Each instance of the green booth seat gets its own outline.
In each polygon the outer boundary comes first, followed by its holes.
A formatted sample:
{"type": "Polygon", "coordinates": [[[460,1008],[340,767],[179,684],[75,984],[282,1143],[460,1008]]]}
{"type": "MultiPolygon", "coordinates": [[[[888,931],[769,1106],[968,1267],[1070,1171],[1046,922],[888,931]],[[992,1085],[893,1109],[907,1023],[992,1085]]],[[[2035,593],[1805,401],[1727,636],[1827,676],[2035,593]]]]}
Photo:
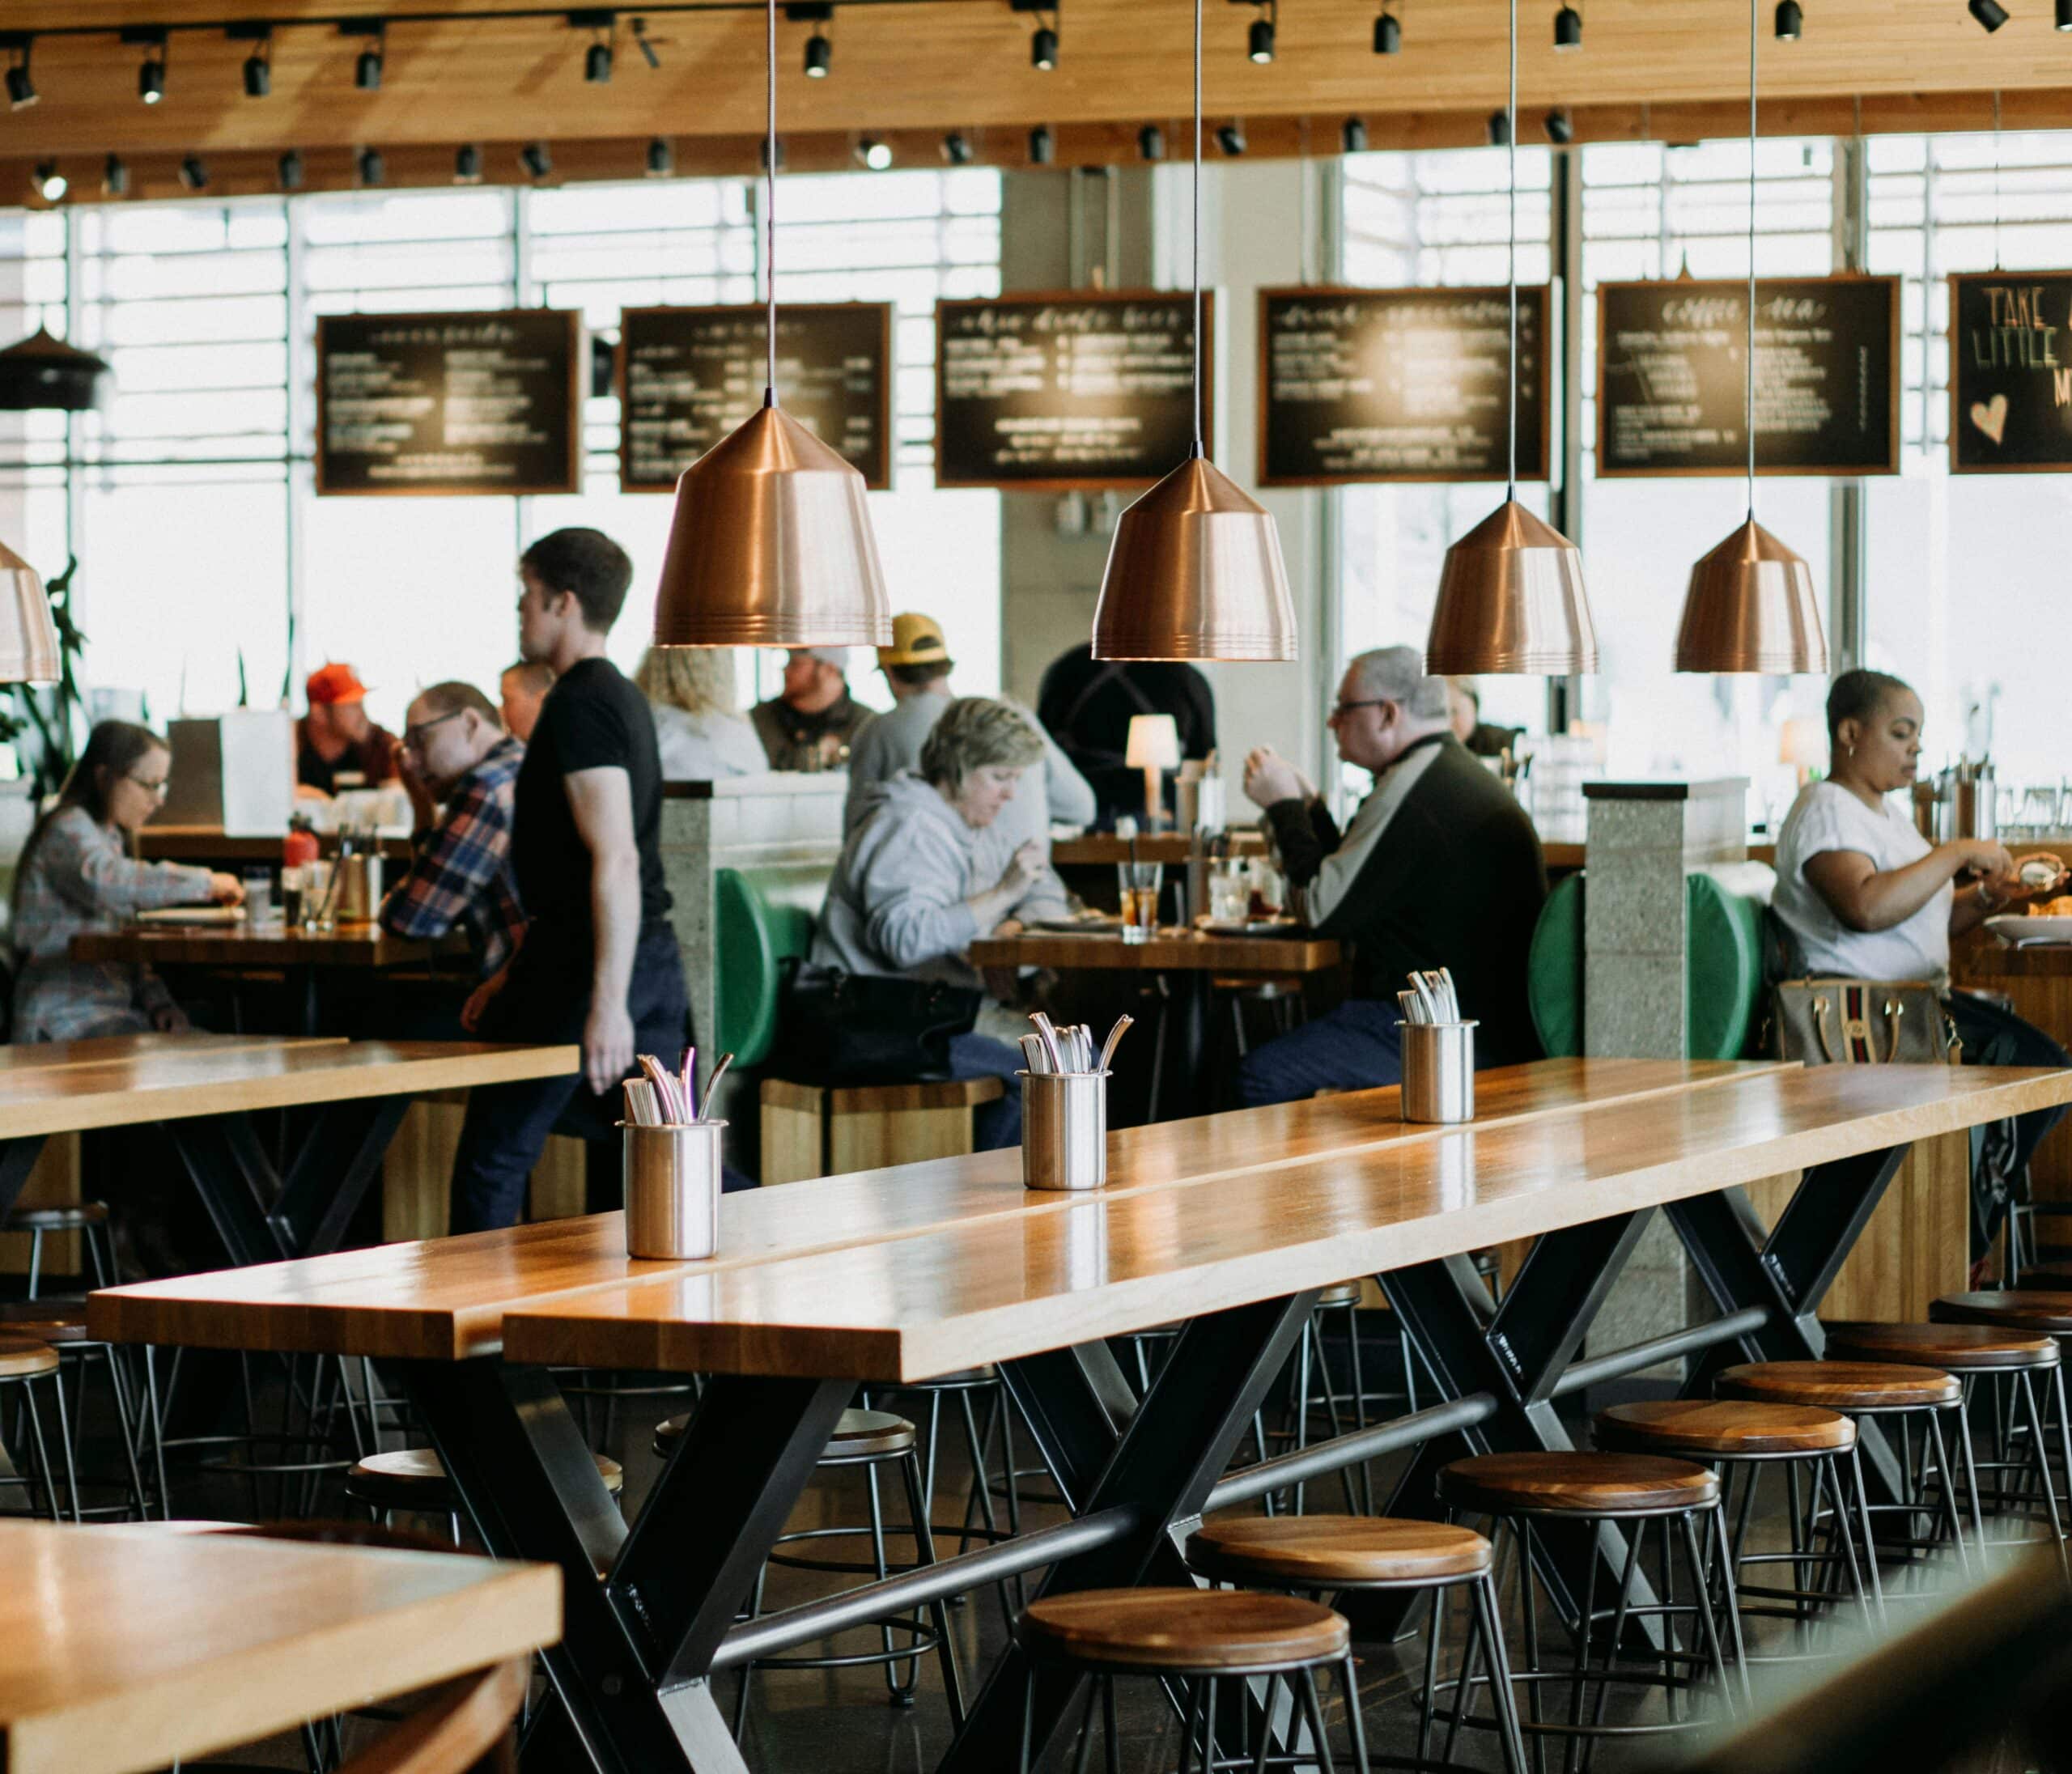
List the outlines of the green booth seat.
{"type": "Polygon", "coordinates": [[[805,958],[812,941],[816,914],[826,889],[827,872],[825,864],[722,869],[715,872],[716,1052],[732,1051],[743,1071],[758,1066],[768,1055],[777,1034],[783,962],[805,958]]]}
{"type": "MultiPolygon", "coordinates": [[[[1763,984],[1762,919],[1767,906],[1767,892],[1758,890],[1767,870],[1750,864],[1726,872],[1727,878],[1700,869],[1687,875],[1688,1057],[1704,1060],[1746,1058],[1757,1029],[1763,984]]],[[[1581,871],[1562,880],[1551,892],[1536,926],[1528,960],[1531,1012],[1543,1047],[1551,1057],[1581,1056],[1584,1050],[1585,959],[1584,910],[1587,872],[1581,871]]]]}

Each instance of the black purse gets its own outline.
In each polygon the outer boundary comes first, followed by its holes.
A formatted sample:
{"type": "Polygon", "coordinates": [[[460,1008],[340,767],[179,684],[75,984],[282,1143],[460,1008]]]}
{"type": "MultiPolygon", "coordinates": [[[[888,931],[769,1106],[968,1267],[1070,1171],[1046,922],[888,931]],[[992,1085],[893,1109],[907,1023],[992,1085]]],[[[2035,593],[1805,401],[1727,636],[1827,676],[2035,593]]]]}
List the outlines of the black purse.
{"type": "Polygon", "coordinates": [[[775,1062],[783,1075],[803,1082],[839,1085],[922,1081],[949,1076],[948,1045],[953,1036],[971,1031],[985,997],[982,991],[942,981],[851,974],[842,969],[795,961],[788,964],[775,1062]]]}

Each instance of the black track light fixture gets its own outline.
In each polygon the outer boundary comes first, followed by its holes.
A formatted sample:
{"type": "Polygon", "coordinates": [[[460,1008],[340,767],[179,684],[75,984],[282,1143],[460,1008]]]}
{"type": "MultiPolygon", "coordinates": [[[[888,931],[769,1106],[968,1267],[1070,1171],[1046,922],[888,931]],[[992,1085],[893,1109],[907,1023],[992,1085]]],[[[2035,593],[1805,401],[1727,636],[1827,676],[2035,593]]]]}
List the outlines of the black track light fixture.
{"type": "Polygon", "coordinates": [[[384,73],[385,52],[385,23],[377,21],[372,29],[373,42],[363,49],[355,58],[354,79],[355,88],[364,91],[373,91],[381,89],[384,73]]]}
{"type": "Polygon", "coordinates": [[[1989,34],[1997,31],[2008,21],[2010,15],[2005,8],[1998,3],[1998,0],[1968,0],[1968,9],[1973,19],[1989,34]]]}
{"type": "Polygon", "coordinates": [[[291,149],[279,155],[277,163],[277,180],[279,189],[284,192],[301,190],[305,182],[305,170],[304,159],[299,150],[291,149]]]}
{"type": "Polygon", "coordinates": [[[1275,60],[1276,46],[1277,0],[1251,0],[1260,11],[1250,27],[1247,36],[1247,56],[1255,65],[1268,65],[1275,60]]]}
{"type": "Polygon", "coordinates": [[[894,158],[893,151],[888,143],[877,137],[866,134],[858,139],[852,151],[852,156],[859,166],[873,172],[882,172],[891,169],[894,158]]]}
{"type": "MultiPolygon", "coordinates": [[[[758,143],[758,161],[759,168],[766,173],[771,171],[771,144],[766,138],[758,143]]],[[[780,141],[775,145],[775,170],[781,172],[787,166],[787,155],[780,141]]]]}
{"type": "Polygon", "coordinates": [[[148,105],[156,105],[164,99],[167,84],[166,49],[162,44],[147,52],[139,67],[138,79],[138,93],[140,101],[148,105]]]}
{"type": "Polygon", "coordinates": [[[1051,20],[1046,23],[1039,12],[1038,27],[1032,34],[1030,42],[1030,61],[1032,67],[1039,71],[1050,72],[1056,67],[1059,53],[1059,37],[1055,13],[1052,14],[1051,20]]]}
{"type": "Polygon", "coordinates": [[[367,146],[361,150],[356,159],[356,168],[359,183],[363,188],[378,187],[384,183],[385,176],[385,162],[380,152],[376,147],[367,146]]]}
{"type": "Polygon", "coordinates": [[[1579,49],[1582,45],[1583,23],[1582,13],[1573,4],[1564,4],[1556,13],[1553,28],[1553,47],[1556,52],[1565,53],[1579,49]]]}
{"type": "Polygon", "coordinates": [[[1565,107],[1558,107],[1547,112],[1543,121],[1544,129],[1549,141],[1556,146],[1566,146],[1573,142],[1574,135],[1572,113],[1565,107]]]}
{"type": "Polygon", "coordinates": [[[1137,140],[1140,159],[1148,163],[1162,162],[1166,157],[1167,149],[1166,135],[1162,129],[1156,124],[1147,124],[1139,130],[1137,140]]]}
{"type": "Polygon", "coordinates": [[[244,95],[248,98],[264,98],[270,95],[270,36],[262,40],[246,58],[242,65],[242,85],[244,95]]]}
{"type": "Polygon", "coordinates": [[[1506,111],[1500,109],[1490,113],[1487,124],[1487,139],[1488,146],[1501,147],[1509,146],[1510,139],[1510,123],[1506,111]]]}
{"type": "Polygon", "coordinates": [[[104,160],[101,185],[104,195],[112,197],[120,197],[126,195],[129,189],[129,172],[125,163],[117,155],[110,153],[104,160]]]}
{"type": "Polygon", "coordinates": [[[673,144],[666,137],[657,136],[651,138],[646,151],[644,168],[648,177],[666,178],[674,176],[676,162],[673,144]]]}
{"type": "Polygon", "coordinates": [[[1038,125],[1029,132],[1027,144],[1027,158],[1030,165],[1047,166],[1054,164],[1055,144],[1053,131],[1048,125],[1038,125]]]}
{"type": "Polygon", "coordinates": [[[1248,146],[1242,121],[1233,120],[1217,128],[1216,134],[1216,141],[1220,150],[1226,157],[1235,158],[1243,156],[1248,146]]]}
{"type": "Polygon", "coordinates": [[[1774,36],[1779,41],[1794,42],[1801,39],[1803,31],[1803,14],[1798,0],[1778,0],[1774,15],[1774,36]]]}
{"type": "Polygon", "coordinates": [[[1375,21],[1373,36],[1373,50],[1376,55],[1393,55],[1401,53],[1401,23],[1394,11],[1385,7],[1375,21]]]}
{"type": "Polygon", "coordinates": [[[482,159],[480,147],[474,144],[464,144],[456,150],[453,178],[455,184],[470,185],[479,183],[482,176],[482,159]]]}
{"type": "Polygon", "coordinates": [[[1369,134],[1364,119],[1357,117],[1348,117],[1342,124],[1340,132],[1341,151],[1347,155],[1362,154],[1369,150],[1369,134]]]}
{"type": "Polygon", "coordinates": [[[552,171],[551,155],[546,142],[536,140],[523,145],[519,157],[521,168],[529,178],[537,180],[547,177],[552,171]]]}
{"type": "Polygon", "coordinates": [[[953,167],[970,165],[974,155],[970,140],[962,132],[953,130],[945,134],[941,142],[941,155],[945,163],[953,167]]]}
{"type": "Polygon", "coordinates": [[[584,79],[587,84],[607,84],[611,81],[614,65],[614,53],[611,43],[607,39],[600,38],[590,44],[585,52],[584,64],[584,79]]]}
{"type": "Polygon", "coordinates": [[[206,167],[198,156],[190,154],[183,158],[179,164],[178,175],[180,184],[189,191],[199,191],[207,188],[209,176],[206,167]]]}
{"type": "Polygon", "coordinates": [[[654,42],[647,35],[647,21],[643,18],[635,17],[630,23],[635,45],[650,70],[660,70],[661,61],[654,42]]]}
{"type": "Polygon", "coordinates": [[[35,104],[38,97],[30,70],[30,43],[24,40],[17,53],[19,59],[6,70],[5,85],[11,110],[19,111],[35,104]]]}
{"type": "Polygon", "coordinates": [[[2072,0],[2056,0],[2054,23],[2057,30],[2061,32],[2072,32],[2072,0]]]}
{"type": "Polygon", "coordinates": [[[833,47],[830,37],[817,28],[805,45],[803,70],[807,78],[817,79],[827,78],[831,71],[833,47]]]}
{"type": "Polygon", "coordinates": [[[46,161],[37,165],[33,173],[32,187],[45,203],[56,204],[62,201],[69,188],[69,181],[54,162],[46,161]]]}

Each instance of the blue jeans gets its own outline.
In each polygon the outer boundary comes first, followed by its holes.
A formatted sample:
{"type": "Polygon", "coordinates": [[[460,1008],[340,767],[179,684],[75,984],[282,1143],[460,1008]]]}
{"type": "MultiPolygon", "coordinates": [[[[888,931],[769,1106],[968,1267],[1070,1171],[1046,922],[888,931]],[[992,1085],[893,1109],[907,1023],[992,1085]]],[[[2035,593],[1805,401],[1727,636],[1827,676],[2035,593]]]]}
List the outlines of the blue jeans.
{"type": "MultiPolygon", "coordinates": [[[[2072,1063],[2064,1048],[2052,1038],[2011,1012],[1963,992],[1951,992],[1946,1003],[1963,1043],[1964,1063],[1990,1066],[2062,1067],[2072,1063]]],[[[2035,1111],[2015,1118],[2012,1149],[1998,1170],[1980,1163],[1986,1129],[1974,1129],[1972,1144],[1972,1256],[1983,1256],[2004,1218],[2008,1205],[2007,1189],[2014,1177],[2028,1165],[2036,1145],[2067,1113],[2062,1106],[2035,1111]]]]}
{"type": "Polygon", "coordinates": [[[1402,1080],[1399,1013],[1394,1005],[1356,999],[1254,1050],[1239,1063],[1238,1093],[1243,1106],[1255,1106],[1307,1099],[1320,1089],[1362,1089],[1397,1084],[1402,1080]]]}
{"type": "Polygon", "coordinates": [[[1016,1075],[1024,1066],[1019,1050],[999,1039],[970,1033],[952,1036],[947,1047],[952,1079],[966,1080],[992,1076],[1003,1079],[1006,1093],[996,1101],[980,1106],[974,1114],[974,1150],[984,1151],[1020,1146],[1021,1134],[1021,1087],[1016,1075]]]}

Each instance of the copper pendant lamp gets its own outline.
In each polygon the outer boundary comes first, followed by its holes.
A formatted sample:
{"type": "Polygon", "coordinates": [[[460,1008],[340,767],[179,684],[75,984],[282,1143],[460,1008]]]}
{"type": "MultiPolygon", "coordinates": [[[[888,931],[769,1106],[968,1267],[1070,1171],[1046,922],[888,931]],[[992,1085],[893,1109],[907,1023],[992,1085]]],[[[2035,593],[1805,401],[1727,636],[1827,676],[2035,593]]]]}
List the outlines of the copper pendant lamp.
{"type": "Polygon", "coordinates": [[[1598,670],[1597,642],[1584,585],[1580,554],[1573,544],[1516,501],[1518,290],[1515,251],[1517,192],[1516,139],[1518,24],[1516,0],[1509,0],[1506,119],[1510,210],[1508,431],[1509,485],[1505,504],[1447,550],[1426,647],[1426,670],[1435,674],[1522,674],[1563,676],[1598,670]]]}
{"type": "Polygon", "coordinates": [[[25,560],[0,543],[0,683],[57,684],[62,678],[61,649],[45,588],[38,574],[25,560]]]}
{"type": "Polygon", "coordinates": [[[1208,461],[1202,439],[1200,367],[1203,347],[1199,253],[1202,32],[1201,0],[1194,0],[1194,160],[1193,164],[1194,425],[1190,457],[1126,509],[1119,520],[1104,576],[1093,631],[1092,656],[1098,660],[1205,660],[1236,662],[1288,662],[1297,658],[1293,609],[1275,521],[1268,512],[1208,461]]]}
{"type": "Polygon", "coordinates": [[[1807,562],[1756,522],[1755,359],[1757,98],[1756,0],[1751,0],[1749,67],[1749,248],[1745,344],[1745,429],[1747,433],[1748,515],[1744,523],[1693,565],[1676,641],[1675,668],[1679,672],[1724,673],[1825,673],[1828,668],[1826,643],[1807,562]]]}
{"type": "Polygon", "coordinates": [[[766,17],[767,129],[765,151],[766,381],[764,407],[692,465],[681,477],[656,605],[654,643],[661,647],[891,645],[890,605],[869,520],[863,476],[845,458],[780,409],[775,393],[775,192],[778,150],[776,129],[775,0],[767,0],[766,17]]]}

